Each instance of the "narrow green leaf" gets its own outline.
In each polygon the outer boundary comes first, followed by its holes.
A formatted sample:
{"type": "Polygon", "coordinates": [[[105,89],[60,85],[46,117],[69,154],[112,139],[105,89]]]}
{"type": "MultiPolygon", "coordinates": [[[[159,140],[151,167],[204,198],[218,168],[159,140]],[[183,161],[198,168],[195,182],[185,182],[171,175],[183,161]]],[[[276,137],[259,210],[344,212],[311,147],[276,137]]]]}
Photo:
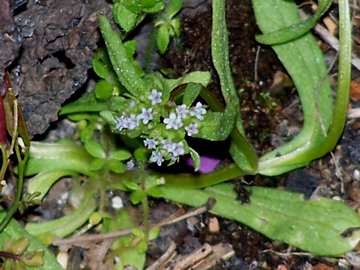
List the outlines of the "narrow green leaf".
{"type": "Polygon", "coordinates": [[[166,24],[162,24],[159,28],[157,33],[157,37],[156,39],[158,48],[160,53],[163,54],[166,50],[168,46],[170,38],[168,26],[166,24]]]}
{"type": "Polygon", "coordinates": [[[110,153],[109,158],[114,159],[121,161],[127,160],[131,158],[131,156],[132,156],[130,152],[124,149],[118,149],[120,150],[116,150],[110,153]]]}
{"type": "Polygon", "coordinates": [[[351,251],[357,244],[360,239],[360,217],[349,207],[337,201],[320,197],[308,200],[304,200],[302,194],[288,192],[275,189],[258,187],[248,188],[251,193],[250,198],[250,203],[242,203],[236,199],[237,195],[232,184],[222,184],[204,190],[184,189],[165,186],[160,188],[163,190],[163,198],[175,201],[180,203],[198,207],[205,205],[209,198],[214,198],[216,203],[211,212],[224,217],[239,221],[247,225],[272,239],[287,243],[293,246],[320,256],[340,256],[347,252],[351,251]],[[342,236],[345,231],[354,228],[353,233],[342,236]]]}
{"type": "Polygon", "coordinates": [[[27,186],[27,192],[30,193],[40,192],[41,195],[36,197],[36,199],[42,200],[54,183],[62,178],[66,176],[72,175],[75,173],[68,171],[54,171],[50,172],[41,172],[27,181],[28,185],[27,186]]]}
{"type": "Polygon", "coordinates": [[[88,194],[82,201],[80,206],[72,212],[58,219],[40,223],[28,223],[25,227],[26,231],[35,236],[52,235],[62,238],[72,233],[86,222],[94,211],[95,211],[97,206],[96,201],[93,197],[92,194],[88,194]]]}
{"type": "Polygon", "coordinates": [[[193,161],[194,167],[194,171],[198,171],[200,167],[200,161],[201,163],[200,156],[194,149],[193,149],[189,147],[191,157],[193,161]]]}
{"type": "Polygon", "coordinates": [[[105,110],[107,107],[106,103],[103,102],[98,100],[95,96],[93,92],[92,92],[84,94],[80,99],[79,99],[74,102],[73,102],[62,107],[59,113],[59,115],[88,112],[97,112],[103,110],[105,110]]]}
{"type": "Polygon", "coordinates": [[[107,18],[103,16],[99,16],[100,28],[102,34],[106,45],[111,62],[119,80],[131,94],[137,97],[141,97],[145,95],[149,92],[149,90],[142,78],[138,76],[136,69],[132,66],[132,59],[129,59],[123,44],[119,36],[112,28],[107,18]]]}

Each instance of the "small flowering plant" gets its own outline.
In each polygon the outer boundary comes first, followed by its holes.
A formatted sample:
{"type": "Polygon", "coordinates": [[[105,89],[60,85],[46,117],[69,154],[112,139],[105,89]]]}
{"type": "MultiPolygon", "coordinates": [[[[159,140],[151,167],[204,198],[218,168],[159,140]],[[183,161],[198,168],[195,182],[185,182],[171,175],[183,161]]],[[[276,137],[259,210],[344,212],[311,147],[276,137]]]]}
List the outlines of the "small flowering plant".
{"type": "MultiPolygon", "coordinates": [[[[246,187],[250,195],[247,203],[240,202],[232,184],[223,182],[246,175],[260,174],[269,176],[282,174],[305,165],[329,151],[335,146],[345,124],[350,74],[350,23],[347,0],[340,0],[341,42],[338,91],[334,102],[330,85],[326,80],[327,70],[320,50],[308,31],[330,4],[328,0],[319,1],[319,10],[309,19],[301,23],[295,3],[282,0],[252,0],[257,22],[264,35],[258,37],[259,41],[271,44],[292,78],[297,88],[304,114],[304,126],[301,132],[291,141],[259,157],[246,137],[240,113],[239,100],[231,75],[224,0],[213,0],[212,33],[211,49],[213,63],[219,78],[224,106],[212,96],[206,88],[210,80],[210,72],[198,71],[186,74],[180,78],[170,78],[159,72],[144,72],[134,56],[137,42],[127,39],[126,35],[141,19],[144,11],[154,12],[163,1],[140,1],[115,1],[113,12],[116,22],[125,30],[120,34],[114,31],[107,17],[99,16],[100,28],[107,50],[99,50],[93,60],[93,68],[99,79],[92,91],[87,93],[78,100],[63,107],[61,113],[78,123],[77,134],[82,143],[45,144],[32,142],[25,174],[33,177],[29,180],[28,189],[34,192],[38,191],[44,196],[53,183],[63,176],[83,175],[89,180],[81,182],[81,190],[73,188],[73,197],[83,198],[76,210],[64,217],[44,223],[28,223],[25,228],[33,234],[41,236],[50,234],[59,238],[66,237],[87,222],[90,228],[99,224],[103,233],[108,233],[113,228],[120,228],[131,219],[122,211],[115,217],[110,218],[104,207],[105,194],[114,190],[131,192],[130,199],[133,204],[142,202],[144,217],[144,233],[138,229],[126,242],[137,243],[130,247],[138,251],[130,255],[120,253],[129,247],[114,243],[118,249],[114,252],[123,262],[134,255],[139,256],[130,263],[141,269],[145,261],[146,244],[156,236],[156,230],[151,230],[148,217],[149,207],[147,196],[166,199],[197,207],[203,206],[211,197],[216,200],[211,212],[241,222],[271,238],[321,256],[338,256],[353,249],[360,238],[360,218],[353,210],[341,203],[327,198],[312,198],[306,201],[301,194],[275,189],[259,187],[246,187]],[[171,165],[187,154],[192,157],[195,170],[199,170],[200,158],[187,142],[190,137],[218,141],[230,138],[229,152],[234,162],[220,169],[202,174],[165,174],[147,167],[148,162],[157,166],[171,165]],[[133,20],[130,26],[121,15],[127,13],[133,20]],[[145,9],[137,10],[138,2],[146,5],[145,9]]],[[[172,8],[166,12],[172,17],[180,7],[171,0],[172,8]]]]}

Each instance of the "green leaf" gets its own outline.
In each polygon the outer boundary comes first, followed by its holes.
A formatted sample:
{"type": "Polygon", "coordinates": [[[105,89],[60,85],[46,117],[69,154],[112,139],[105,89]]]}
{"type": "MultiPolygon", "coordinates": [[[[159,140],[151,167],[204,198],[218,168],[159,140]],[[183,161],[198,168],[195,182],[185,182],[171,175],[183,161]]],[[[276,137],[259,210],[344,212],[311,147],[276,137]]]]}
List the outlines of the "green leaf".
{"type": "Polygon", "coordinates": [[[206,204],[209,198],[213,198],[217,201],[215,205],[211,210],[212,213],[241,222],[272,239],[283,242],[311,253],[320,256],[340,256],[347,252],[351,251],[357,244],[360,239],[360,217],[349,207],[337,201],[319,197],[305,201],[302,194],[283,191],[275,189],[258,187],[248,188],[250,194],[250,203],[242,203],[236,199],[237,195],[232,184],[222,184],[205,190],[198,190],[175,187],[162,186],[163,193],[162,197],[171,200],[184,204],[199,207],[206,204]],[[353,229],[352,233],[345,234],[349,229],[353,229]]]}
{"type": "Polygon", "coordinates": [[[166,50],[168,46],[170,38],[169,30],[167,25],[166,24],[162,24],[159,28],[157,34],[157,40],[156,38],[158,48],[160,53],[163,54],[166,50]]]}
{"type": "Polygon", "coordinates": [[[107,161],[107,165],[110,170],[116,173],[118,173],[120,174],[125,172],[126,171],[126,167],[122,162],[118,160],[111,159],[107,161]]]}
{"type": "Polygon", "coordinates": [[[28,223],[25,227],[26,230],[33,235],[37,236],[52,235],[62,238],[72,233],[86,222],[94,211],[95,211],[97,206],[96,201],[93,197],[92,194],[88,194],[82,201],[80,206],[72,212],[67,214],[60,218],[45,222],[39,223],[28,223]]]}
{"type": "Polygon", "coordinates": [[[28,176],[33,175],[40,172],[63,171],[71,171],[81,173],[87,175],[94,175],[89,166],[93,159],[85,149],[81,146],[77,145],[73,143],[63,143],[63,144],[31,142],[30,153],[30,157],[27,164],[25,171],[25,175],[28,176]]]}
{"type": "Polygon", "coordinates": [[[124,149],[120,149],[118,150],[112,151],[109,156],[109,158],[114,159],[121,161],[124,161],[130,159],[132,156],[130,152],[124,149]]]}
{"type": "Polygon", "coordinates": [[[137,22],[138,14],[130,10],[120,2],[116,2],[113,6],[112,11],[114,21],[126,32],[128,32],[134,28],[137,22]]]}
{"type": "Polygon", "coordinates": [[[288,26],[284,27],[279,30],[276,30],[263,35],[257,35],[256,40],[260,43],[271,45],[285,43],[293,40],[304,35],[310,31],[321,17],[329,8],[333,2],[330,0],[319,0],[317,9],[314,15],[307,19],[298,23],[293,22],[288,26]]]}
{"type": "Polygon", "coordinates": [[[102,81],[97,82],[95,86],[95,94],[96,98],[106,100],[112,97],[113,91],[114,86],[104,80],[100,80],[102,81]]]}
{"type": "Polygon", "coordinates": [[[131,194],[130,199],[133,204],[137,204],[141,202],[147,195],[146,192],[145,192],[141,190],[137,190],[135,191],[131,194]]]}
{"type": "Polygon", "coordinates": [[[98,100],[95,96],[93,92],[92,92],[84,94],[80,99],[79,99],[74,102],[73,102],[62,107],[58,115],[87,112],[98,112],[102,110],[105,110],[107,107],[106,103],[103,102],[98,100]]]}
{"type": "Polygon", "coordinates": [[[199,84],[189,83],[186,87],[184,91],[183,100],[183,104],[188,105],[186,106],[190,107],[196,99],[200,93],[202,87],[199,84]]]}
{"type": "Polygon", "coordinates": [[[132,63],[134,61],[128,58],[125,48],[119,36],[112,28],[107,18],[103,16],[99,16],[100,28],[102,34],[106,45],[111,62],[120,82],[124,85],[128,92],[136,97],[146,99],[145,95],[149,92],[149,90],[142,78],[138,74],[132,63]]]}
{"type": "Polygon", "coordinates": [[[166,8],[166,13],[168,18],[171,18],[177,14],[181,9],[183,5],[184,0],[170,0],[166,8]]]}
{"type": "Polygon", "coordinates": [[[54,171],[50,172],[41,172],[28,180],[27,191],[29,193],[41,192],[41,195],[36,197],[36,199],[42,200],[54,183],[59,180],[65,176],[72,175],[73,173],[74,172],[66,171],[54,171]]]}
{"type": "Polygon", "coordinates": [[[101,78],[106,79],[109,71],[107,66],[98,59],[94,58],[92,61],[92,66],[96,74],[97,75],[101,78]]]}
{"type": "Polygon", "coordinates": [[[204,135],[212,140],[223,140],[227,138],[235,127],[238,131],[238,136],[245,147],[243,148],[233,147],[232,155],[234,155],[234,160],[241,170],[249,171],[250,174],[257,170],[257,155],[255,150],[247,140],[240,115],[239,101],[232,77],[229,61],[228,36],[225,13],[225,2],[222,0],[213,0],[213,11],[212,16],[213,20],[212,25],[211,47],[213,63],[219,77],[221,89],[226,105],[223,113],[216,113],[207,115],[206,120],[202,128],[203,131],[199,132],[198,136],[201,137],[204,135]]]}
{"type": "Polygon", "coordinates": [[[106,161],[105,159],[101,159],[97,158],[95,159],[91,162],[89,166],[92,171],[98,171],[102,169],[106,165],[106,161]]]}
{"type": "Polygon", "coordinates": [[[201,163],[200,156],[194,149],[193,149],[189,147],[190,154],[194,164],[194,171],[198,171],[200,167],[200,161],[201,163]]]}
{"type": "MultiPolygon", "coordinates": [[[[43,258],[44,262],[42,266],[36,266],[36,269],[41,270],[61,270],[63,269],[52,254],[37,238],[30,234],[17,223],[16,220],[12,219],[5,229],[1,232],[0,243],[0,249],[3,250],[5,242],[23,237],[29,240],[30,245],[27,250],[27,252],[34,252],[38,250],[42,250],[45,251],[43,258]]],[[[0,210],[0,220],[4,218],[5,212],[0,210]]]]}
{"type": "Polygon", "coordinates": [[[100,144],[92,140],[88,140],[84,145],[85,148],[88,153],[92,156],[96,158],[98,158],[102,159],[106,158],[106,154],[104,150],[100,144]]]}
{"type": "MultiPolygon", "coordinates": [[[[304,115],[304,125],[300,133],[291,141],[275,149],[262,157],[259,161],[259,173],[267,175],[277,175],[305,165],[315,158],[314,152],[321,152],[319,147],[326,137],[332,120],[334,105],[333,107],[332,90],[328,80],[327,69],[322,52],[318,46],[313,36],[309,33],[299,38],[287,43],[276,45],[272,47],[290,75],[297,89],[300,98],[302,110],[304,115]]],[[[275,0],[254,0],[253,5],[258,24],[263,33],[266,34],[280,29],[285,26],[294,24],[300,20],[295,3],[291,1],[275,0]]]]}

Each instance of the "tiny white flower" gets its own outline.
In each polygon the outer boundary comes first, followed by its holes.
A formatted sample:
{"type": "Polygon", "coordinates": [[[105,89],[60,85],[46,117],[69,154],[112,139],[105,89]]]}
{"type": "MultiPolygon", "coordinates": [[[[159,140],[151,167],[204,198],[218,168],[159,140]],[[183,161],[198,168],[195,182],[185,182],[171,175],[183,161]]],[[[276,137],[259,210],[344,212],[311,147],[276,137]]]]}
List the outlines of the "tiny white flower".
{"type": "Polygon", "coordinates": [[[181,120],[181,118],[177,117],[175,113],[170,113],[169,118],[165,118],[164,121],[164,122],[166,125],[166,129],[174,129],[176,130],[183,126],[183,124],[181,120]]]}
{"type": "Polygon", "coordinates": [[[133,107],[131,108],[135,107],[136,104],[135,101],[131,101],[129,105],[131,106],[129,107],[133,107]]]}
{"type": "Polygon", "coordinates": [[[184,155],[185,152],[183,142],[178,142],[180,143],[175,143],[175,147],[172,153],[173,157],[177,157],[183,155],[184,155]]]}
{"type": "Polygon", "coordinates": [[[189,114],[189,110],[185,104],[181,104],[183,105],[177,106],[176,111],[177,114],[180,119],[182,119],[188,115],[189,114]]]}
{"type": "Polygon", "coordinates": [[[126,163],[126,169],[127,171],[132,170],[135,166],[134,160],[132,159],[130,160],[126,163]]]}
{"type": "Polygon", "coordinates": [[[150,162],[157,163],[158,166],[162,166],[161,165],[164,160],[164,158],[163,158],[161,153],[157,151],[153,151],[155,152],[152,152],[152,154],[150,158],[150,162]]]}
{"type": "Polygon", "coordinates": [[[157,105],[155,104],[161,103],[161,101],[162,93],[156,90],[157,89],[152,89],[148,97],[152,104],[153,105],[157,105]]]}
{"type": "Polygon", "coordinates": [[[157,143],[154,139],[147,138],[144,140],[144,144],[146,148],[147,146],[147,149],[156,149],[157,143]]]}
{"type": "Polygon", "coordinates": [[[185,127],[186,132],[187,130],[187,135],[190,136],[191,136],[198,133],[198,127],[197,123],[193,123],[195,122],[192,123],[185,127]]]}
{"type": "Polygon", "coordinates": [[[151,108],[145,109],[147,108],[142,108],[141,114],[138,115],[139,119],[141,119],[144,125],[148,124],[153,118],[153,114],[152,113],[153,109],[151,108]]]}
{"type": "Polygon", "coordinates": [[[197,102],[196,106],[192,108],[191,112],[190,110],[190,115],[193,116],[195,116],[198,120],[202,120],[204,119],[203,115],[206,114],[206,111],[202,106],[201,102],[197,102]]]}

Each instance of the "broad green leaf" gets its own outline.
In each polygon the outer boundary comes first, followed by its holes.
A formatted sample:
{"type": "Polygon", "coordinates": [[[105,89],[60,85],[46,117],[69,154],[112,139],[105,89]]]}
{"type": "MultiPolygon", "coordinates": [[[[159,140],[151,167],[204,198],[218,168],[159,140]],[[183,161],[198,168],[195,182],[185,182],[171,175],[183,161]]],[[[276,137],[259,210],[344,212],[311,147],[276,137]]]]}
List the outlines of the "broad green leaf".
{"type": "Polygon", "coordinates": [[[42,200],[54,183],[62,178],[66,176],[72,175],[75,173],[68,171],[52,171],[50,172],[41,172],[27,181],[27,192],[30,193],[40,192],[41,194],[42,195],[36,197],[36,199],[42,200]]]}
{"type": "Polygon", "coordinates": [[[126,32],[128,32],[134,28],[137,22],[138,14],[130,10],[120,2],[116,2],[113,6],[112,11],[114,21],[126,32]]]}
{"type": "Polygon", "coordinates": [[[160,53],[163,54],[166,50],[168,46],[170,38],[169,30],[167,25],[166,24],[162,24],[159,28],[157,33],[157,37],[156,39],[158,48],[160,53]]]}
{"type": "Polygon", "coordinates": [[[183,5],[184,0],[170,0],[165,10],[168,18],[171,18],[177,14],[181,9],[183,5]]]}
{"type": "MultiPolygon", "coordinates": [[[[19,239],[19,238],[23,237],[29,240],[30,244],[26,252],[41,250],[45,251],[43,258],[45,263],[41,266],[36,266],[36,269],[41,270],[61,270],[63,269],[57,261],[55,257],[51,253],[37,238],[27,232],[16,220],[12,219],[7,226],[1,233],[0,242],[0,250],[3,250],[3,247],[6,241],[19,239]]],[[[5,212],[0,209],[0,220],[4,218],[5,212]]],[[[33,269],[32,267],[28,269],[33,269]]]]}
{"type": "Polygon", "coordinates": [[[96,98],[106,100],[112,97],[113,93],[114,86],[109,83],[105,80],[101,80],[95,84],[95,94],[96,98]]]}
{"type": "Polygon", "coordinates": [[[232,184],[222,184],[203,190],[198,190],[166,186],[160,187],[163,191],[163,198],[175,201],[176,202],[197,207],[205,205],[209,198],[214,198],[216,202],[211,212],[218,215],[241,222],[272,239],[286,243],[290,245],[312,253],[319,256],[340,256],[347,252],[351,251],[357,244],[360,239],[360,218],[352,209],[340,202],[333,200],[319,197],[305,201],[302,194],[283,191],[275,189],[258,187],[248,188],[250,194],[250,203],[242,203],[238,200],[232,184]]]}
{"type": "Polygon", "coordinates": [[[99,158],[104,159],[106,156],[106,154],[102,146],[98,143],[93,140],[88,140],[90,141],[85,142],[84,146],[87,152],[92,156],[96,158],[99,158]]]}
{"type": "MultiPolygon", "coordinates": [[[[315,158],[310,152],[318,148],[318,147],[327,135],[328,130],[332,120],[333,112],[332,91],[327,76],[327,68],[321,51],[310,33],[288,43],[276,45],[272,47],[290,75],[297,89],[300,99],[304,117],[304,126],[300,133],[291,141],[279,147],[262,157],[259,162],[259,173],[269,175],[276,175],[303,166],[315,158]]],[[[289,25],[296,24],[300,20],[295,3],[291,1],[275,0],[254,0],[253,5],[258,24],[263,33],[266,34],[277,30],[289,25]]]]}
{"type": "Polygon", "coordinates": [[[82,201],[80,206],[72,212],[67,214],[60,218],[40,223],[27,223],[25,227],[26,231],[33,235],[37,236],[52,235],[62,238],[72,233],[86,222],[94,211],[95,211],[97,206],[96,202],[92,194],[88,194],[82,201]]]}
{"type": "Polygon", "coordinates": [[[102,34],[106,45],[111,62],[120,82],[124,85],[128,92],[136,97],[141,98],[149,92],[149,90],[142,78],[138,74],[136,70],[132,64],[132,59],[128,58],[125,48],[119,36],[112,28],[107,18],[103,16],[99,16],[100,28],[102,34]]]}
{"type": "MultiPolygon", "coordinates": [[[[266,34],[257,36],[256,39],[259,43],[270,45],[285,43],[293,40],[304,35],[312,29],[323,14],[328,10],[332,3],[332,0],[319,0],[317,9],[314,15],[307,19],[298,23],[293,24],[284,27],[279,30],[275,30],[266,34]]],[[[277,10],[277,6],[274,6],[274,9],[277,10]]]]}
{"type": "Polygon", "coordinates": [[[87,175],[93,175],[93,173],[89,167],[89,165],[93,159],[86,150],[82,147],[78,145],[71,143],[65,143],[61,144],[49,143],[31,142],[30,152],[30,156],[25,170],[25,175],[28,176],[33,175],[40,172],[63,171],[71,171],[81,173],[87,175]]]}

